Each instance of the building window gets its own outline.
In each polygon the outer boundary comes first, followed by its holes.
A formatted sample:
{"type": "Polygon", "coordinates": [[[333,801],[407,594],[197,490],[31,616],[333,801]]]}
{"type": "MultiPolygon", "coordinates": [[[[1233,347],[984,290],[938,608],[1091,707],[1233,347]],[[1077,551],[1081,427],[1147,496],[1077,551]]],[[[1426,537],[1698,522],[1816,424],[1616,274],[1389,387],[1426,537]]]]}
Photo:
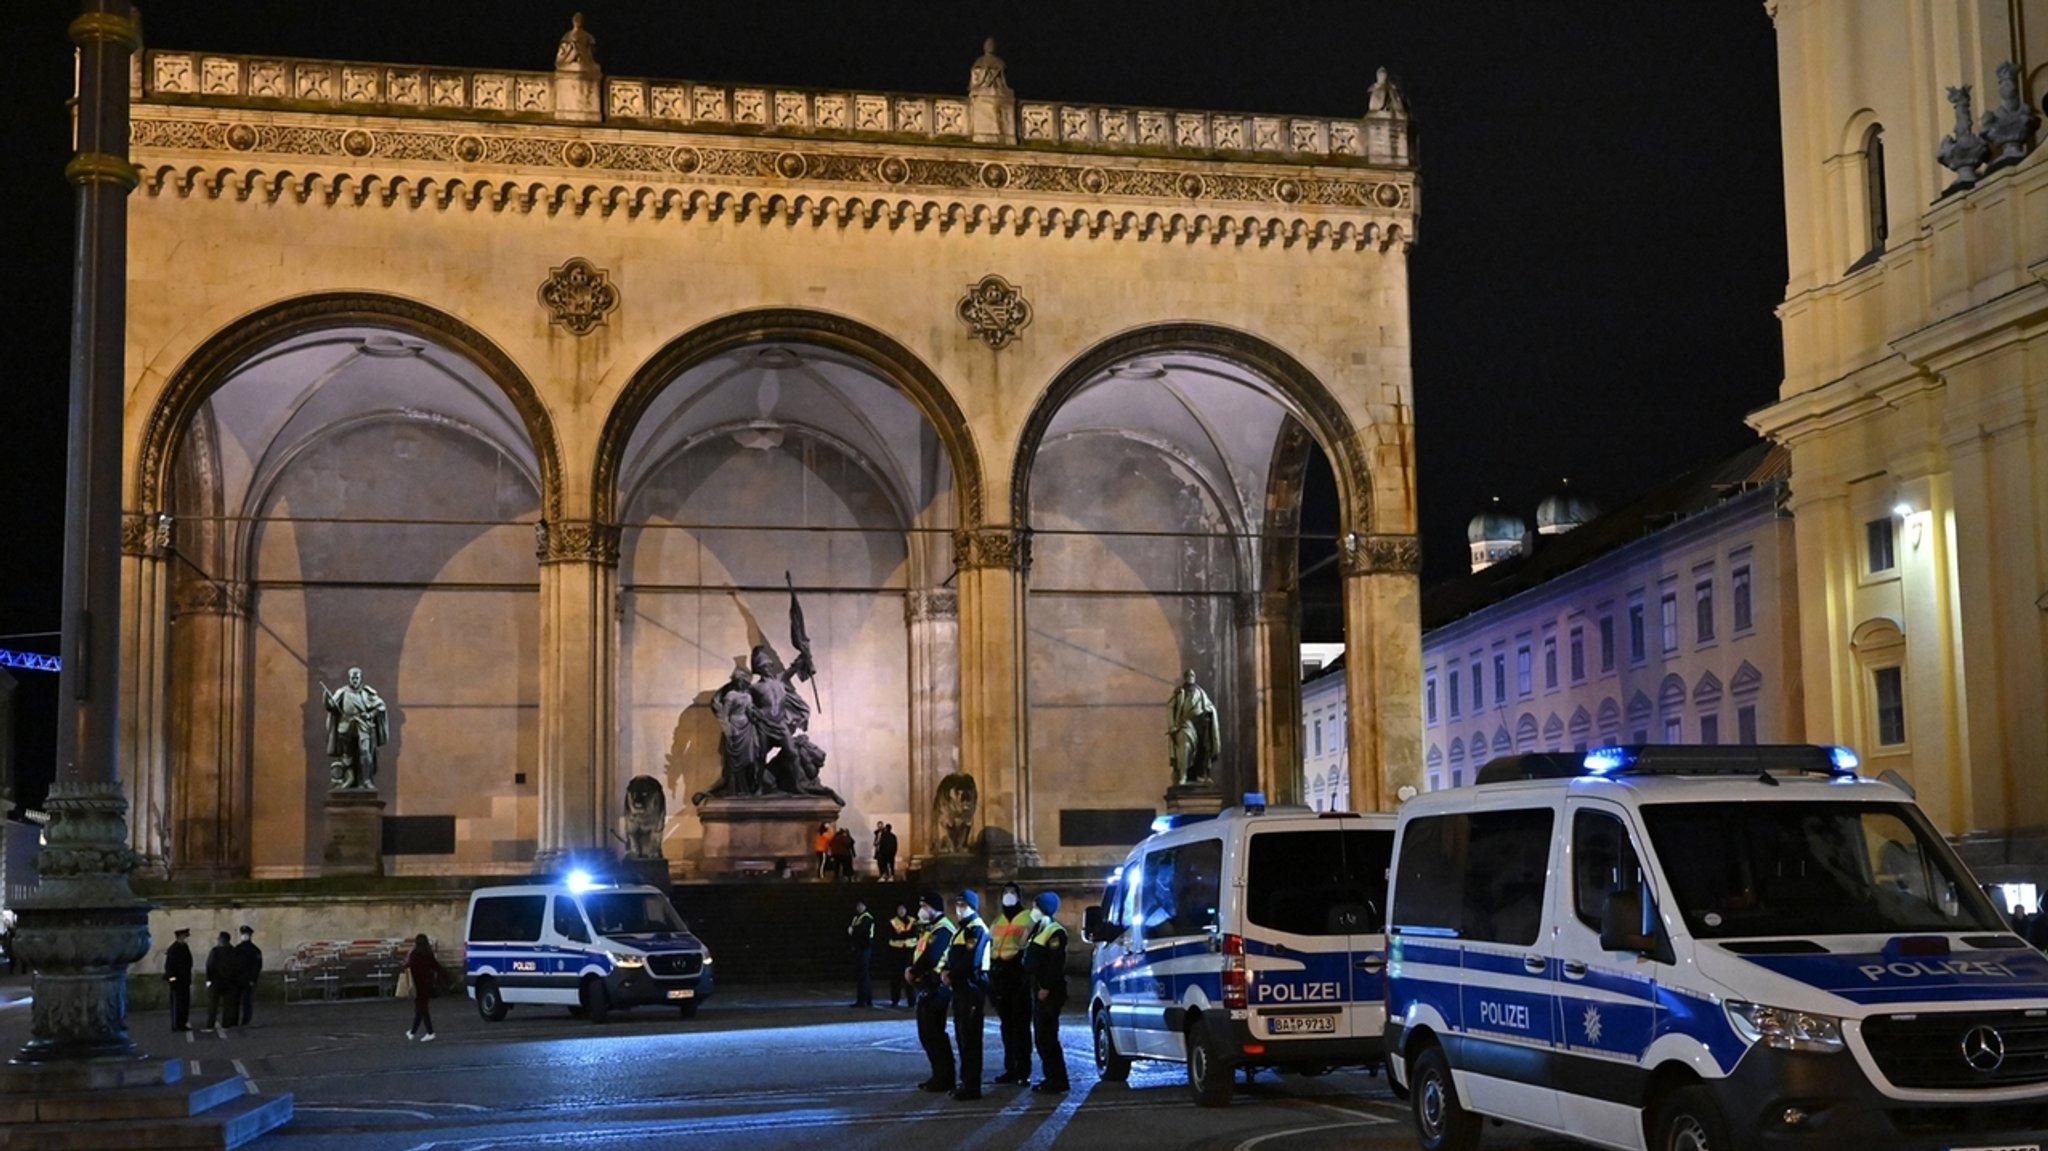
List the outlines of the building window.
{"type": "Polygon", "coordinates": [[[1679,642],[1678,630],[1677,596],[1675,592],[1664,592],[1660,598],[1660,624],[1662,651],[1668,653],[1676,650],[1679,642]]]}
{"type": "Polygon", "coordinates": [[[1643,602],[1633,602],[1628,607],[1629,652],[1632,663],[1641,663],[1646,659],[1645,608],[1643,602]]]}
{"type": "Polygon", "coordinates": [[[1894,666],[1876,669],[1873,673],[1876,699],[1877,744],[1886,747],[1902,746],[1906,741],[1905,718],[1901,667],[1894,666]]]}
{"type": "Polygon", "coordinates": [[[1438,688],[1436,676],[1429,676],[1425,682],[1425,702],[1426,722],[1431,725],[1438,723],[1438,688]]]}
{"type": "Polygon", "coordinates": [[[1696,583],[1695,594],[1696,642],[1703,644],[1713,641],[1715,637],[1714,602],[1712,581],[1708,579],[1696,583]]]}
{"type": "Polygon", "coordinates": [[[1675,744],[1683,742],[1682,721],[1674,717],[1664,720],[1664,741],[1668,744],[1675,744]]]}
{"type": "Polygon", "coordinates": [[[1750,568],[1746,566],[1735,568],[1731,574],[1731,603],[1734,631],[1740,633],[1748,630],[1753,626],[1752,607],[1751,576],[1750,568]]]}
{"type": "Polygon", "coordinates": [[[1471,684],[1471,708],[1476,713],[1483,709],[1483,690],[1482,665],[1476,660],[1469,665],[1471,684]]]}
{"type": "Polygon", "coordinates": [[[1738,706],[1736,713],[1737,723],[1737,741],[1743,745],[1753,745],[1757,743],[1757,726],[1755,705],[1750,704],[1738,706]]]}
{"type": "Polygon", "coordinates": [[[1867,558],[1867,573],[1874,575],[1892,571],[1895,567],[1895,525],[1893,519],[1889,516],[1870,521],[1866,524],[1867,558]]]}
{"type": "Polygon", "coordinates": [[[1649,732],[1647,728],[1637,728],[1632,730],[1631,737],[1631,742],[1638,745],[1647,744],[1649,741],[1649,732]]]}
{"type": "Polygon", "coordinates": [[[1532,653],[1529,644],[1520,644],[1516,652],[1516,668],[1517,690],[1519,695],[1525,697],[1530,695],[1533,689],[1532,678],[1532,653]]]}
{"type": "Polygon", "coordinates": [[[1454,669],[1448,672],[1447,692],[1449,705],[1449,714],[1451,718],[1458,718],[1461,713],[1461,702],[1459,678],[1461,673],[1454,669]]]}
{"type": "Polygon", "coordinates": [[[1568,663],[1571,681],[1576,684],[1582,682],[1585,677],[1585,655],[1583,629],[1575,626],[1569,631],[1568,648],[1568,663]]]}
{"type": "Polygon", "coordinates": [[[1883,132],[1882,125],[1872,125],[1866,134],[1863,149],[1865,188],[1867,260],[1883,252],[1888,238],[1888,208],[1885,182],[1883,132]]]}
{"type": "Polygon", "coordinates": [[[1507,668],[1505,652],[1496,652],[1493,657],[1494,686],[1493,688],[1496,707],[1504,704],[1507,698],[1507,668]]]}
{"type": "Polygon", "coordinates": [[[1615,667],[1615,646],[1614,623],[1612,616],[1604,616],[1599,621],[1600,667],[1603,672],[1612,672],[1615,667]]]}
{"type": "Polygon", "coordinates": [[[1314,722],[1313,731],[1313,749],[1316,756],[1323,756],[1322,720],[1318,719],[1314,722]]]}
{"type": "Polygon", "coordinates": [[[1704,745],[1718,745],[1720,741],[1717,715],[1708,714],[1700,716],[1699,723],[1700,743],[1704,745]]]}

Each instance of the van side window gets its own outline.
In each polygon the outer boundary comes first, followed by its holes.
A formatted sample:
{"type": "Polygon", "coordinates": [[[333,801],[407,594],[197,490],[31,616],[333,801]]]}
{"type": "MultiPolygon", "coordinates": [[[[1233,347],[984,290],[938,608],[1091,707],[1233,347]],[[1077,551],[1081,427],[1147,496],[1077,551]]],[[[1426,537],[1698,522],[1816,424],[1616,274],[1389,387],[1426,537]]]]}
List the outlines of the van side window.
{"type": "Polygon", "coordinates": [[[554,925],[557,933],[574,942],[590,943],[591,939],[581,911],[576,902],[571,897],[558,895],[554,899],[554,925]]]}
{"type": "Polygon", "coordinates": [[[1466,862],[1464,936],[1469,939],[1515,945],[1534,944],[1540,931],[1549,852],[1552,840],[1553,813],[1549,809],[1472,812],[1466,862]]]}
{"type": "Polygon", "coordinates": [[[1578,920],[1597,933],[1601,929],[1603,912],[1610,894],[1639,893],[1643,886],[1642,867],[1622,821],[1609,812],[1582,810],[1575,814],[1573,821],[1572,861],[1574,907],[1578,920]]]}
{"type": "Polygon", "coordinates": [[[1216,924],[1220,889],[1222,846],[1220,840],[1208,839],[1148,853],[1144,863],[1139,908],[1145,936],[1151,938],[1197,934],[1216,924]]]}
{"type": "Polygon", "coordinates": [[[548,898],[542,894],[486,897],[478,899],[473,908],[469,936],[472,941],[489,942],[537,942],[540,938],[548,898]]]}
{"type": "Polygon", "coordinates": [[[1464,816],[1437,816],[1412,819],[1404,830],[1394,886],[1399,898],[1392,910],[1389,922],[1398,926],[1456,932],[1461,925],[1460,900],[1463,873],[1466,821],[1464,816]]]}
{"type": "Polygon", "coordinates": [[[1107,922],[1120,926],[1127,926],[1124,903],[1124,890],[1122,878],[1120,876],[1116,881],[1110,884],[1105,891],[1101,904],[1104,918],[1107,922]]]}

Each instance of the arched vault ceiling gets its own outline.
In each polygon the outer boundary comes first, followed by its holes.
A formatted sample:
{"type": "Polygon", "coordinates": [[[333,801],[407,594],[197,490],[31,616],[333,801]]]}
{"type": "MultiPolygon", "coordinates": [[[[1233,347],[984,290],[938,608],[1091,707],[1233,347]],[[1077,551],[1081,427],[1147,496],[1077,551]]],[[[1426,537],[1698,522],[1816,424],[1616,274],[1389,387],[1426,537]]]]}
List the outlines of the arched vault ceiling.
{"type": "Polygon", "coordinates": [[[219,433],[222,506],[232,514],[253,512],[251,486],[280,468],[308,443],[329,429],[377,415],[395,413],[456,426],[495,445],[538,488],[538,462],[523,422],[503,392],[462,356],[416,337],[370,326],[351,326],[295,336],[270,347],[236,368],[205,402],[219,433]]]}

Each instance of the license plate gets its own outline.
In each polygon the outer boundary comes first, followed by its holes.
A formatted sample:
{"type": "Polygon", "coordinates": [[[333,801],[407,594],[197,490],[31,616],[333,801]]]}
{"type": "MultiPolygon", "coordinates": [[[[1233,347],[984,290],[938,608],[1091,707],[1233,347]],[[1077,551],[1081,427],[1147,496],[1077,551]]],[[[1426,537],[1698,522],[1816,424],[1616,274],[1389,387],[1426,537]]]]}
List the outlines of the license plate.
{"type": "Polygon", "coordinates": [[[1334,1033],[1336,1020],[1333,1015],[1270,1016],[1267,1020],[1269,1035],[1288,1035],[1334,1033]]]}
{"type": "Polygon", "coordinates": [[[671,989],[666,994],[668,999],[673,1000],[679,1000],[690,999],[694,997],[694,989],[671,989]]]}
{"type": "Polygon", "coordinates": [[[1944,1149],[1946,1151],[2041,1151],[2041,1145],[2037,1143],[2029,1143],[2027,1144],[2011,1144],[1992,1146],[1953,1147],[1944,1149]]]}

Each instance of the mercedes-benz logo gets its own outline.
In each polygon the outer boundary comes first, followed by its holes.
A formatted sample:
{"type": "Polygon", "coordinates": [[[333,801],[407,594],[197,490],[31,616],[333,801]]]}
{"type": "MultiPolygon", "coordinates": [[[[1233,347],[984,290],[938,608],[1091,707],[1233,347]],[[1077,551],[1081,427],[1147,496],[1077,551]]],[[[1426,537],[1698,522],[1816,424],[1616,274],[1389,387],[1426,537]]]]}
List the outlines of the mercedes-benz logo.
{"type": "Polygon", "coordinates": [[[2005,1043],[1997,1030],[1987,1025],[1978,1025],[1966,1032],[1961,1041],[1961,1050],[1964,1061],[1975,1070],[1981,1073],[1989,1073],[1998,1069],[2005,1058],[2005,1043]]]}

